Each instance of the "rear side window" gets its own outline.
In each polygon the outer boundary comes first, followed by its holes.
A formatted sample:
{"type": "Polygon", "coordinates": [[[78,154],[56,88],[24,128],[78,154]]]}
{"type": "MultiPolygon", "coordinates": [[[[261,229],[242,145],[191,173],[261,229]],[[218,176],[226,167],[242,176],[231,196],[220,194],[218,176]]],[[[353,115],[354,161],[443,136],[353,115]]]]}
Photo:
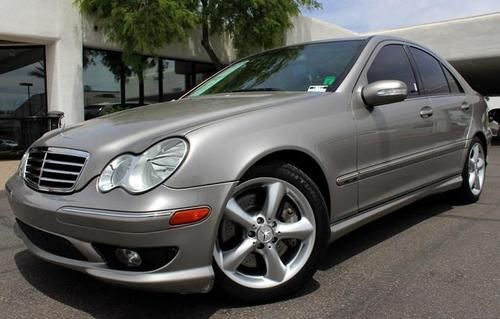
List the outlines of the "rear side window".
{"type": "Polygon", "coordinates": [[[368,82],[370,83],[382,80],[399,80],[407,84],[409,95],[418,95],[418,89],[416,79],[407,55],[402,45],[387,45],[380,50],[370,67],[367,73],[368,82]]]}
{"type": "Polygon", "coordinates": [[[454,76],[443,66],[443,69],[445,73],[446,77],[448,81],[449,87],[452,94],[464,93],[462,92],[464,92],[462,88],[454,76]]]}
{"type": "Polygon", "coordinates": [[[419,70],[422,80],[425,93],[431,95],[448,94],[449,92],[448,83],[439,61],[429,54],[419,49],[412,47],[410,47],[413,56],[416,64],[419,70]]]}

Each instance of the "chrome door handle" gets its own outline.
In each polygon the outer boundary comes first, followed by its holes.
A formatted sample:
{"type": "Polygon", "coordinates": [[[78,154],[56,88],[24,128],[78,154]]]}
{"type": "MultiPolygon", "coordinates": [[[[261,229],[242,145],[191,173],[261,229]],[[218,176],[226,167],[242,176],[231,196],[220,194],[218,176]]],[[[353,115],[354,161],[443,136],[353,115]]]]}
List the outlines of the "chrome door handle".
{"type": "Polygon", "coordinates": [[[427,105],[420,110],[420,117],[424,118],[428,118],[432,116],[433,114],[433,109],[427,105]]]}
{"type": "Polygon", "coordinates": [[[467,112],[471,107],[471,105],[469,103],[465,102],[461,105],[461,107],[462,111],[467,112]]]}

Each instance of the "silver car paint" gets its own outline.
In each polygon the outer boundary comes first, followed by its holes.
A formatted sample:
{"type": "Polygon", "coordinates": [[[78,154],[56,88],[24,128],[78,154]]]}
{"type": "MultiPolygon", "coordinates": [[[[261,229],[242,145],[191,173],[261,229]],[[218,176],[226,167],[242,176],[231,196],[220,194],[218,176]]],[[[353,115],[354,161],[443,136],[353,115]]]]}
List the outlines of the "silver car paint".
{"type": "Polygon", "coordinates": [[[170,264],[154,272],[137,274],[107,269],[101,259],[86,263],[73,261],[43,252],[27,242],[28,248],[41,257],[109,281],[132,286],[173,291],[208,291],[214,277],[211,270],[212,252],[222,208],[235,184],[250,167],[262,158],[283,150],[301,152],[319,165],[327,181],[330,197],[332,240],[371,220],[430,193],[447,190],[458,185],[469,142],[477,133],[489,140],[484,102],[449,64],[441,60],[457,78],[466,92],[461,96],[425,97],[377,107],[374,114],[363,104],[360,95],[366,79],[363,75],[375,52],[382,44],[409,42],[387,37],[369,38],[366,46],[335,93],[233,93],[183,99],[179,101],[148,106],[113,114],[45,135],[34,145],[78,149],[90,152],[90,158],[74,194],[61,195],[36,192],[26,186],[20,177],[14,175],[7,183],[9,199],[16,217],[33,226],[77,241],[80,248],[96,241],[110,244],[143,246],[180,245],[179,254],[170,264]],[[106,164],[121,153],[140,153],[155,142],[171,136],[181,136],[189,141],[190,151],[182,166],[164,184],[144,194],[131,195],[119,188],[103,195],[96,190],[96,179],[106,164]],[[209,218],[201,223],[185,227],[172,228],[168,225],[169,211],[194,206],[210,206],[212,210],[209,218]],[[161,217],[137,221],[128,215],[162,211],[161,217]],[[432,107],[435,113],[431,119],[421,119],[417,114],[422,106],[432,107]],[[194,283],[181,276],[182,280],[174,280],[169,274],[183,271],[196,279],[194,283]],[[467,111],[456,109],[463,100],[472,107],[467,111]],[[415,116],[407,116],[409,108],[415,116]],[[86,214],[90,210],[96,214],[86,214]]]}

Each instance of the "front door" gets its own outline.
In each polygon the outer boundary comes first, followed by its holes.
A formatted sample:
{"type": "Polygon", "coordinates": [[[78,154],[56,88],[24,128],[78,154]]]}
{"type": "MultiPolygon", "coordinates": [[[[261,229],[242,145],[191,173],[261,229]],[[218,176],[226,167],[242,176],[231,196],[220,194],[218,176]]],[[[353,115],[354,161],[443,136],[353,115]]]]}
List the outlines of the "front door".
{"type": "Polygon", "coordinates": [[[385,43],[377,48],[361,76],[356,90],[357,94],[361,93],[361,88],[367,84],[381,80],[401,80],[408,86],[409,96],[405,101],[372,107],[366,107],[360,98],[354,98],[353,109],[358,131],[359,209],[362,211],[378,205],[385,201],[395,198],[416,189],[436,177],[428,151],[434,146],[436,140],[433,135],[434,121],[432,115],[428,112],[431,107],[431,102],[429,98],[422,94],[415,69],[404,46],[398,43],[385,43]]]}

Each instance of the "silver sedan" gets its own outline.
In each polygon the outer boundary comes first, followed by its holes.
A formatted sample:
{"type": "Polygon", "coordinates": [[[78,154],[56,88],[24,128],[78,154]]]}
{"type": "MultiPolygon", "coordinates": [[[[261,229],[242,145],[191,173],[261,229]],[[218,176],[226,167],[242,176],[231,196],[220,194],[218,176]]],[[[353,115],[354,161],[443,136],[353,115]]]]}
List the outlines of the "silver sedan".
{"type": "Polygon", "coordinates": [[[490,135],[485,100],[474,91],[450,64],[428,49],[402,39],[377,36],[300,44],[269,51],[237,61],[201,84],[178,101],[146,106],[108,115],[46,134],[32,145],[23,157],[18,171],[5,186],[17,222],[15,229],[30,251],[41,258],[115,284],[171,292],[208,292],[215,284],[232,296],[251,301],[271,300],[297,291],[314,275],[329,242],[367,223],[429,194],[454,190],[460,200],[467,203],[477,201],[483,189],[490,135]]]}

